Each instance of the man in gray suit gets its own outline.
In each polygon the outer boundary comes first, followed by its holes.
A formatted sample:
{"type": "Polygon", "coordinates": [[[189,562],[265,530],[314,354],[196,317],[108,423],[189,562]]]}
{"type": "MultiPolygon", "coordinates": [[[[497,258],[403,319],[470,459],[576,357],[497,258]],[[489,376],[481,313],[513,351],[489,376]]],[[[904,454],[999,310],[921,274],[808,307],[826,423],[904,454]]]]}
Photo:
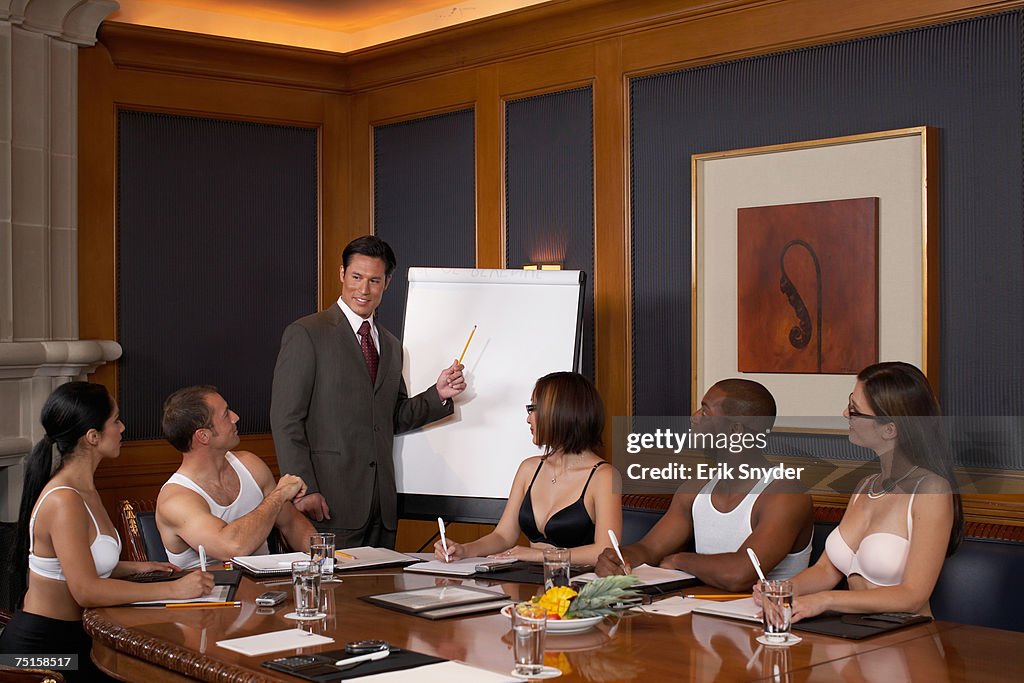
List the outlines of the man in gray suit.
{"type": "Polygon", "coordinates": [[[402,375],[403,353],[399,340],[372,319],[397,263],[389,244],[372,235],[353,240],[343,251],[340,271],[341,295],[336,304],[321,312],[299,319],[285,329],[274,374],[270,423],[280,470],[298,475],[307,483],[307,494],[293,502],[296,508],[312,519],[318,529],[335,533],[337,548],[360,546],[394,547],[397,527],[397,499],[393,453],[393,434],[412,430],[453,413],[452,399],[467,387],[458,360],[441,372],[435,385],[410,398],[402,375]]]}

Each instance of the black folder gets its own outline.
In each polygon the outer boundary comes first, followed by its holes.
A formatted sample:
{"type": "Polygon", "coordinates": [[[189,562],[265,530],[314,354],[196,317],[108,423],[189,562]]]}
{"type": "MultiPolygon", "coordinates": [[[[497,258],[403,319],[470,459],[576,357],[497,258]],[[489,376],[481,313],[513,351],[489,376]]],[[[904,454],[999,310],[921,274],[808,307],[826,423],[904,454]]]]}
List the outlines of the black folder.
{"type": "Polygon", "coordinates": [[[402,670],[445,661],[444,659],[408,650],[392,648],[390,654],[384,659],[363,662],[349,667],[334,667],[334,662],[353,656],[342,650],[338,650],[309,655],[297,655],[269,660],[262,663],[263,667],[275,670],[318,683],[328,683],[357,678],[368,675],[402,670]]]}
{"type": "Polygon", "coordinates": [[[848,639],[859,640],[913,625],[931,622],[933,618],[923,615],[904,612],[895,612],[871,614],[845,614],[833,612],[827,612],[819,616],[798,622],[791,627],[795,631],[802,631],[834,636],[848,639]]]}

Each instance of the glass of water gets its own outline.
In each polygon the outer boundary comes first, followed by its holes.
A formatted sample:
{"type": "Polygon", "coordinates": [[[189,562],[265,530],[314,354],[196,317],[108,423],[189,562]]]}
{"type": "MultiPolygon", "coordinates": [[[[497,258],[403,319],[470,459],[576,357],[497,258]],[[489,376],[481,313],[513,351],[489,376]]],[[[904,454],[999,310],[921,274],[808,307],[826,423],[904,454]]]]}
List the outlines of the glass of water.
{"type": "Polygon", "coordinates": [[[322,581],[333,581],[335,549],[335,533],[315,533],[310,535],[309,540],[309,549],[310,559],[318,563],[322,576],[322,581]]]}
{"type": "Polygon", "coordinates": [[[541,673],[544,667],[544,643],[546,631],[547,615],[546,609],[531,602],[523,602],[513,605],[512,615],[514,638],[515,674],[524,677],[535,676],[541,673]]]}
{"type": "Polygon", "coordinates": [[[549,548],[543,550],[544,587],[546,591],[552,587],[569,586],[570,580],[570,550],[565,548],[549,548]]]}
{"type": "Polygon", "coordinates": [[[769,580],[761,582],[762,596],[763,627],[765,639],[771,643],[784,644],[788,641],[790,633],[792,617],[793,593],[792,582],[783,580],[769,580]]]}
{"type": "Polygon", "coordinates": [[[292,579],[294,591],[295,611],[297,616],[301,618],[315,617],[320,615],[321,595],[321,574],[320,563],[310,560],[292,561],[292,579]]]}

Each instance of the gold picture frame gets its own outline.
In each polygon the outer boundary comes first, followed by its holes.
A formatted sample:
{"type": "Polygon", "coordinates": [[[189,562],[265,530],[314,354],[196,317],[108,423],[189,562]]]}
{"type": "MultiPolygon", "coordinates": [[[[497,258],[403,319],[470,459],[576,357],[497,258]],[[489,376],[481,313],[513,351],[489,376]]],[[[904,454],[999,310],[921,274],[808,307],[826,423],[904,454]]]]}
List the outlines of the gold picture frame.
{"type": "Polygon", "coordinates": [[[927,126],[900,129],[785,144],[692,155],[692,366],[691,401],[696,407],[707,388],[724,377],[747,377],[768,386],[778,402],[777,429],[789,431],[846,432],[846,423],[840,416],[855,380],[853,375],[774,373],[739,373],[737,357],[737,208],[865,197],[879,197],[878,246],[879,360],[903,360],[921,367],[937,392],[938,388],[938,131],[927,126]]]}

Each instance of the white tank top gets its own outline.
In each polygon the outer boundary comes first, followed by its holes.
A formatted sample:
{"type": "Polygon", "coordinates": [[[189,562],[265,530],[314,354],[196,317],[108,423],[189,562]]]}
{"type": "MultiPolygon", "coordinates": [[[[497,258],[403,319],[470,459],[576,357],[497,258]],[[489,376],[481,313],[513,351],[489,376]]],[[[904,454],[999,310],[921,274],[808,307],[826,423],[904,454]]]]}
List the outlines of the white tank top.
{"type": "MultiPolygon", "coordinates": [[[[164,485],[175,484],[189,489],[197,493],[205,499],[212,515],[228,523],[232,522],[250,512],[263,502],[264,497],[262,491],[249,471],[232,452],[226,452],[226,458],[238,476],[240,483],[240,491],[235,500],[227,506],[221,506],[198,485],[191,479],[179,473],[174,473],[164,485]]],[[[197,568],[200,564],[198,551],[190,547],[178,554],[165,548],[169,561],[177,566],[186,569],[197,568]]],[[[266,540],[253,554],[258,555],[270,554],[266,540]]]]}
{"type": "MultiPolygon", "coordinates": [[[[715,508],[712,502],[712,493],[719,479],[716,477],[705,485],[695,499],[692,508],[696,552],[702,554],[735,553],[752,533],[751,517],[752,509],[759,495],[770,485],[771,481],[760,480],[743,499],[735,509],[726,513],[721,512],[715,508]]],[[[765,576],[769,579],[789,579],[808,567],[812,546],[810,540],[805,548],[798,552],[788,554],[765,576]]]]}

